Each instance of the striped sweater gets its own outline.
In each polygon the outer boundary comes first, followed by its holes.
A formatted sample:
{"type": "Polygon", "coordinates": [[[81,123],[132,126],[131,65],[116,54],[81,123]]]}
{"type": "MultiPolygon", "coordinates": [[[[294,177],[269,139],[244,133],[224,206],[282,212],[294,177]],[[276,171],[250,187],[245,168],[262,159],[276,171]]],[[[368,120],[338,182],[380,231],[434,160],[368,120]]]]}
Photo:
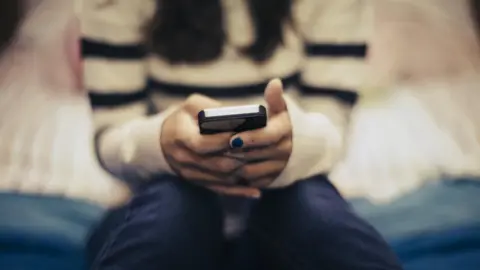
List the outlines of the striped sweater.
{"type": "Polygon", "coordinates": [[[141,28],[151,17],[155,7],[155,0],[122,0],[110,1],[109,5],[97,0],[85,0],[81,19],[83,33],[84,79],[85,87],[89,90],[97,127],[109,127],[98,140],[99,158],[108,171],[121,178],[147,178],[154,174],[171,171],[163,156],[159,141],[162,123],[172,107],[182,101],[191,93],[201,93],[217,99],[227,105],[240,104],[263,103],[262,93],[266,82],[272,78],[282,78],[287,89],[286,94],[289,113],[293,123],[293,152],[284,172],[273,182],[272,187],[286,186],[298,180],[312,175],[329,172],[342,153],[343,139],[351,105],[355,103],[366,77],[366,44],[371,32],[372,14],[370,0],[302,0],[294,2],[294,28],[284,26],[284,43],[265,64],[259,65],[240,55],[235,48],[248,44],[252,39],[253,31],[245,0],[223,0],[224,24],[228,38],[221,57],[210,63],[201,65],[172,65],[156,55],[144,52],[141,28]],[[152,116],[145,116],[152,106],[158,113],[152,116]]]}

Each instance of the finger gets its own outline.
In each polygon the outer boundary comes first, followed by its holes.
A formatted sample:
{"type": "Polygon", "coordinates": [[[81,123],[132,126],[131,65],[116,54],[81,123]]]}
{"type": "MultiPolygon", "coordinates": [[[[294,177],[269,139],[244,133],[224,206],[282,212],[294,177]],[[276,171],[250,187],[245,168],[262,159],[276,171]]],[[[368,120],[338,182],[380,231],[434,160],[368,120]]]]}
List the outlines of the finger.
{"type": "Polygon", "coordinates": [[[245,164],[245,162],[237,159],[226,157],[212,157],[210,158],[206,158],[200,159],[196,162],[191,164],[191,166],[195,166],[205,171],[224,176],[227,176],[233,174],[245,164]]]}
{"type": "Polygon", "coordinates": [[[208,188],[215,192],[225,195],[233,196],[237,196],[251,198],[260,198],[261,196],[261,192],[259,189],[255,188],[247,188],[233,187],[213,186],[208,186],[208,188]]]}
{"type": "Polygon", "coordinates": [[[234,133],[222,133],[210,135],[201,135],[198,125],[193,118],[189,118],[182,122],[182,126],[179,129],[176,142],[179,145],[185,147],[194,152],[200,155],[208,154],[225,151],[230,148],[229,143],[231,137],[234,133]]]}
{"type": "Polygon", "coordinates": [[[264,94],[268,109],[269,117],[274,116],[287,110],[287,106],[285,101],[283,97],[283,85],[280,79],[273,79],[275,80],[271,80],[267,86],[264,94]]]}
{"type": "Polygon", "coordinates": [[[212,184],[212,183],[232,185],[232,184],[236,183],[237,179],[233,174],[228,175],[224,174],[217,173],[213,173],[207,170],[200,169],[198,166],[194,166],[190,165],[192,159],[188,158],[188,154],[178,150],[174,150],[176,151],[171,151],[165,156],[172,169],[175,173],[186,180],[212,184]]]}
{"type": "Polygon", "coordinates": [[[267,188],[274,182],[275,178],[276,177],[265,177],[267,178],[262,178],[255,181],[249,184],[251,185],[248,186],[261,189],[267,188]]]}
{"type": "Polygon", "coordinates": [[[283,138],[291,136],[291,126],[289,116],[287,112],[284,112],[274,117],[268,122],[266,127],[259,129],[242,132],[237,134],[230,139],[230,148],[252,148],[269,146],[277,143],[283,138]]]}
{"type": "Polygon", "coordinates": [[[224,179],[220,177],[210,173],[204,172],[200,170],[194,168],[183,166],[182,166],[179,171],[179,175],[184,179],[190,181],[213,184],[211,183],[221,183],[225,180],[224,179]]]}
{"type": "Polygon", "coordinates": [[[290,156],[292,148],[292,141],[288,138],[284,138],[277,144],[270,146],[257,148],[243,149],[232,149],[232,151],[225,155],[231,157],[236,158],[245,162],[250,162],[266,160],[288,160],[290,156]]]}
{"type": "Polygon", "coordinates": [[[184,110],[190,114],[194,119],[198,119],[198,113],[201,111],[205,109],[212,108],[216,108],[221,106],[220,102],[203,95],[197,94],[191,94],[183,104],[183,106],[184,110]]]}
{"type": "Polygon", "coordinates": [[[205,172],[222,176],[227,175],[232,173],[241,167],[244,163],[243,161],[233,158],[225,156],[202,156],[198,155],[187,149],[183,148],[178,148],[168,154],[181,166],[195,168],[201,170],[205,172]]]}
{"type": "Polygon", "coordinates": [[[195,168],[185,167],[178,163],[173,160],[171,160],[167,157],[172,168],[172,169],[175,173],[177,175],[183,179],[190,181],[213,184],[211,183],[217,183],[217,184],[222,182],[222,178],[218,177],[218,176],[197,170],[195,168]]]}
{"type": "Polygon", "coordinates": [[[279,161],[274,160],[268,161],[248,164],[242,167],[237,174],[238,176],[247,180],[251,183],[260,179],[272,176],[277,176],[282,172],[286,165],[286,161],[279,161]]]}

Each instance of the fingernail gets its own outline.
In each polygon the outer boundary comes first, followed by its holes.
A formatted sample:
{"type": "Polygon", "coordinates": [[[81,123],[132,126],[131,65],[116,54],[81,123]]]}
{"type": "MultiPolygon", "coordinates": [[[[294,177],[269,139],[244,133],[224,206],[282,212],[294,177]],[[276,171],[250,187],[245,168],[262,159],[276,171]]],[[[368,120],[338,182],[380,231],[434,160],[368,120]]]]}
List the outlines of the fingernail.
{"type": "Polygon", "coordinates": [[[242,147],[244,143],[242,139],[239,137],[236,138],[231,141],[231,147],[234,148],[240,148],[242,147]]]}
{"type": "Polygon", "coordinates": [[[260,190],[257,191],[253,194],[251,196],[252,199],[260,199],[262,195],[260,190]]]}
{"type": "Polygon", "coordinates": [[[278,87],[283,88],[283,84],[281,79],[277,78],[273,79],[272,79],[267,86],[268,87],[266,88],[271,87],[276,84],[277,84],[278,87]]]}

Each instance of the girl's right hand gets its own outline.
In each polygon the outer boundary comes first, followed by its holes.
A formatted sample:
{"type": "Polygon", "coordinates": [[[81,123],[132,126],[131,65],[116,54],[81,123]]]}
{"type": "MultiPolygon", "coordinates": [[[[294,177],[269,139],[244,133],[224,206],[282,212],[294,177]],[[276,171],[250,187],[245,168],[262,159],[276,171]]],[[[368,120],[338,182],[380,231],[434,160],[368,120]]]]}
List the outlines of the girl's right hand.
{"type": "Polygon", "coordinates": [[[238,179],[236,179],[233,173],[243,166],[243,163],[237,159],[223,155],[230,149],[230,139],[233,133],[223,133],[212,135],[201,135],[199,129],[197,117],[199,112],[204,109],[220,107],[221,103],[202,95],[195,94],[190,96],[177,110],[167,117],[162,126],[162,134],[160,140],[163,152],[167,161],[175,173],[183,179],[195,182],[206,186],[217,192],[227,194],[239,196],[255,197],[259,197],[259,190],[252,188],[233,187],[238,179]]]}

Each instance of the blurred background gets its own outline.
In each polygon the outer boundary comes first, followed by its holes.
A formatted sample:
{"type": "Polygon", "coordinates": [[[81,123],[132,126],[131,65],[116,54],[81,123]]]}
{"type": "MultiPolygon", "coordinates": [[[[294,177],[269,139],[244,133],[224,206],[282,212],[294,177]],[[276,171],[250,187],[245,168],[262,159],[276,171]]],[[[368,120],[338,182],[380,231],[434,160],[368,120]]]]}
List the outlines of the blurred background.
{"type": "MultiPolygon", "coordinates": [[[[306,110],[332,112],[338,106],[315,99],[298,89],[349,89],[359,99],[351,110],[345,133],[346,150],[330,173],[331,181],[350,202],[358,214],[375,226],[392,246],[407,270],[467,270],[480,269],[480,87],[479,1],[469,0],[303,0],[295,1],[292,18],[299,26],[290,28],[276,50],[262,53],[262,46],[250,48],[252,58],[247,59],[235,49],[252,42],[252,26],[247,17],[246,1],[222,1],[223,5],[235,11],[222,18],[227,34],[212,33],[199,22],[193,21],[195,33],[216,40],[217,36],[230,44],[216,52],[212,43],[199,44],[205,55],[192,53],[185,57],[195,64],[189,64],[175,48],[193,51],[181,34],[182,22],[163,30],[154,28],[160,22],[144,19],[164,14],[152,1],[110,0],[27,0],[18,13],[22,19],[15,28],[16,34],[3,48],[0,64],[0,269],[10,270],[49,269],[85,269],[85,245],[90,232],[109,208],[126,203],[132,194],[125,183],[104,170],[97,159],[94,147],[95,131],[107,125],[123,123],[147,112],[158,112],[183,99],[186,90],[236,89],[239,84],[262,86],[273,77],[281,77],[299,103],[306,110]],[[274,59],[262,64],[254,62],[264,55],[274,59]],[[170,39],[169,46],[151,46],[170,39]],[[165,91],[151,91],[160,87],[165,91]]],[[[0,6],[2,21],[13,12],[14,2],[4,1],[0,6]]],[[[239,94],[235,102],[256,103],[259,97],[239,94]]],[[[266,30],[281,31],[268,27],[257,33],[276,38],[266,30]]],[[[170,11],[176,10],[190,1],[178,1],[170,11]]],[[[230,102],[231,96],[219,94],[218,99],[230,102]]],[[[211,10],[203,14],[216,16],[211,10]]],[[[288,1],[278,0],[279,6],[288,1]]]]}

